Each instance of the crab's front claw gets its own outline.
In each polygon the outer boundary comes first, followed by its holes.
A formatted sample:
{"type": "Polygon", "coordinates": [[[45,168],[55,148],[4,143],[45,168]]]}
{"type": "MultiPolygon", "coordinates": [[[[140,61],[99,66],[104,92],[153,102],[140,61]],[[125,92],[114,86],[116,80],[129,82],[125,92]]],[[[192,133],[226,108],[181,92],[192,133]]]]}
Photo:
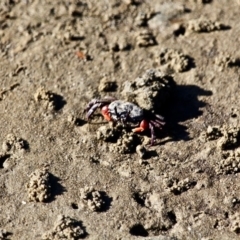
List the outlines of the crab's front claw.
{"type": "Polygon", "coordinates": [[[101,104],[98,99],[95,99],[91,100],[88,104],[88,105],[84,110],[83,112],[87,114],[86,115],[87,120],[89,120],[91,116],[96,110],[97,108],[101,107],[101,104]]]}
{"type": "Polygon", "coordinates": [[[108,106],[104,106],[103,108],[102,106],[101,112],[103,116],[107,121],[111,121],[111,116],[109,114],[108,110],[108,106]]]}
{"type": "Polygon", "coordinates": [[[149,128],[149,124],[148,121],[144,120],[142,120],[139,126],[139,127],[133,129],[132,131],[135,132],[142,132],[148,129],[149,128]]]}
{"type": "Polygon", "coordinates": [[[83,110],[83,114],[87,114],[85,113],[89,114],[88,113],[95,103],[96,101],[96,99],[91,100],[89,103],[88,103],[86,108],[83,110]]]}

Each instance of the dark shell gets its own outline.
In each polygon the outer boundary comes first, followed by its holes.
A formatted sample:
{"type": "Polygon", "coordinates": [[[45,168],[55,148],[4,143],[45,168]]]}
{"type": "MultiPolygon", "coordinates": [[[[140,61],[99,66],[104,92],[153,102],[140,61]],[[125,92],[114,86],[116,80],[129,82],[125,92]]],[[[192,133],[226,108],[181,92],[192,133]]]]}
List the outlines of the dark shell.
{"type": "Polygon", "coordinates": [[[120,100],[116,100],[109,104],[108,109],[110,115],[113,120],[117,121],[118,119],[117,115],[126,116],[127,116],[129,112],[128,122],[129,121],[133,123],[136,123],[143,120],[144,114],[142,109],[136,105],[132,103],[128,102],[125,102],[120,100]],[[118,112],[117,113],[116,115],[116,111],[118,112]],[[115,108],[116,110],[115,112],[115,108]]]}

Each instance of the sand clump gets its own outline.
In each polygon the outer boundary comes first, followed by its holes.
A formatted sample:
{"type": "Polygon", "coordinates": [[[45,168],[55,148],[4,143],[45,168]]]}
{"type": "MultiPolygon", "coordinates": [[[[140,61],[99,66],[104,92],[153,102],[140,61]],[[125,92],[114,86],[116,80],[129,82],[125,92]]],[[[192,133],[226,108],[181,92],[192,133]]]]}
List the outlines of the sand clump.
{"type": "Polygon", "coordinates": [[[101,192],[96,190],[91,186],[92,187],[85,187],[80,189],[80,195],[81,203],[83,207],[87,207],[89,210],[94,211],[100,211],[104,208],[105,202],[103,198],[103,194],[101,192]]]}
{"type": "Polygon", "coordinates": [[[6,137],[5,141],[3,142],[2,147],[3,151],[7,153],[15,153],[24,152],[28,149],[28,145],[26,141],[21,138],[18,137],[13,134],[8,134],[6,137]]]}
{"type": "Polygon", "coordinates": [[[137,31],[136,38],[136,45],[139,47],[147,47],[151,46],[156,45],[156,41],[154,36],[152,32],[146,29],[143,29],[138,32],[137,31]]]}
{"type": "Polygon", "coordinates": [[[63,215],[59,215],[54,225],[53,229],[43,235],[42,238],[44,240],[57,240],[61,239],[72,240],[76,240],[85,237],[86,233],[85,229],[84,228],[80,222],[70,217],[63,215]]]}
{"type": "Polygon", "coordinates": [[[209,126],[206,131],[202,132],[200,136],[201,141],[205,141],[218,140],[216,146],[221,150],[228,150],[234,148],[238,146],[240,142],[240,127],[228,126],[229,125],[225,125],[221,126],[209,126]]]}
{"type": "Polygon", "coordinates": [[[132,132],[128,132],[124,130],[123,131],[121,137],[119,137],[116,143],[110,146],[110,151],[113,152],[123,154],[127,154],[136,152],[136,148],[138,144],[140,144],[142,140],[141,140],[140,136],[132,132]]]}
{"type": "Polygon", "coordinates": [[[138,136],[134,133],[130,132],[131,133],[126,132],[121,136],[123,137],[119,138],[115,146],[115,151],[126,154],[127,153],[131,153],[135,151],[136,151],[136,147],[138,144],[140,140],[138,136]]]}
{"type": "Polygon", "coordinates": [[[226,53],[220,52],[218,56],[215,58],[214,62],[218,67],[219,65],[220,71],[223,71],[224,69],[232,67],[236,67],[240,65],[240,59],[232,56],[230,54],[226,53]]]}
{"type": "Polygon", "coordinates": [[[125,36],[127,35],[118,34],[114,37],[109,39],[109,49],[114,52],[122,51],[126,51],[130,49],[131,47],[131,43],[129,37],[125,36]]]}
{"type": "Polygon", "coordinates": [[[119,137],[121,134],[121,129],[122,131],[121,127],[115,127],[108,125],[104,125],[100,127],[99,127],[96,133],[97,137],[98,140],[102,140],[106,142],[116,142],[119,137]]]}
{"type": "Polygon", "coordinates": [[[240,127],[226,126],[225,124],[221,129],[223,136],[218,140],[217,145],[221,150],[225,150],[232,149],[238,146],[239,146],[240,140],[240,127]]]}
{"type": "Polygon", "coordinates": [[[110,81],[107,77],[103,77],[100,81],[99,83],[98,90],[100,92],[107,92],[114,91],[117,87],[117,85],[115,81],[110,81]]]}
{"type": "Polygon", "coordinates": [[[155,235],[159,235],[160,231],[165,231],[171,229],[177,222],[176,216],[173,210],[167,206],[166,201],[162,198],[160,193],[154,192],[139,192],[137,198],[137,202],[142,206],[140,214],[141,216],[142,221],[142,225],[147,232],[150,233],[150,232],[155,235]]]}
{"type": "Polygon", "coordinates": [[[35,170],[30,176],[30,179],[28,183],[27,182],[28,199],[29,201],[38,202],[45,202],[49,200],[51,196],[51,186],[49,180],[50,175],[47,168],[45,166],[44,168],[35,170]]]}
{"type": "Polygon", "coordinates": [[[204,32],[209,32],[223,30],[227,27],[225,25],[217,21],[213,21],[208,19],[200,18],[198,19],[194,19],[189,21],[187,27],[187,31],[190,32],[195,32],[199,33],[204,32]]]}
{"type": "Polygon", "coordinates": [[[170,97],[175,84],[172,76],[165,74],[160,71],[156,69],[149,69],[142,75],[144,76],[139,77],[132,81],[128,81],[124,82],[123,87],[122,94],[125,99],[131,102],[135,103],[142,108],[149,110],[161,109],[165,106],[170,97]]]}
{"type": "Polygon", "coordinates": [[[237,234],[239,234],[240,232],[240,215],[238,212],[233,214],[230,216],[231,223],[230,226],[230,231],[235,232],[237,234]]]}
{"type": "Polygon", "coordinates": [[[192,188],[196,185],[196,181],[192,180],[191,180],[188,178],[186,178],[182,180],[177,179],[173,178],[171,179],[165,179],[165,184],[166,186],[169,190],[171,192],[175,195],[179,195],[184,192],[187,191],[192,188]]]}
{"type": "Polygon", "coordinates": [[[228,125],[224,125],[222,126],[215,126],[213,127],[209,126],[206,131],[201,134],[201,139],[204,141],[212,141],[217,140],[216,142],[216,146],[220,153],[221,158],[217,163],[215,167],[217,174],[230,174],[240,172],[240,127],[236,127],[228,125]]]}
{"type": "Polygon", "coordinates": [[[52,111],[56,111],[60,109],[66,103],[62,98],[61,96],[54,93],[48,90],[44,87],[39,87],[34,95],[34,98],[36,102],[41,104],[46,110],[52,111]]]}
{"type": "Polygon", "coordinates": [[[171,70],[175,72],[182,72],[186,71],[190,69],[190,57],[184,54],[180,51],[175,49],[163,49],[157,57],[155,61],[161,65],[163,65],[169,70],[171,70]]]}
{"type": "Polygon", "coordinates": [[[218,139],[223,136],[222,131],[220,126],[208,126],[207,130],[201,133],[200,138],[203,142],[214,140],[218,139]]]}
{"type": "Polygon", "coordinates": [[[27,141],[13,134],[8,134],[3,142],[2,147],[2,152],[0,152],[0,162],[1,162],[0,166],[1,168],[10,169],[17,165],[19,161],[19,158],[23,157],[24,153],[25,153],[29,151],[29,146],[27,141]]]}
{"type": "Polygon", "coordinates": [[[101,126],[97,131],[97,139],[112,143],[109,147],[109,151],[111,152],[125,154],[132,153],[136,152],[136,146],[142,142],[142,137],[137,134],[132,132],[130,128],[126,128],[126,130],[123,126],[119,125],[115,126],[117,127],[107,126],[101,126]]]}
{"type": "Polygon", "coordinates": [[[240,172],[240,148],[235,149],[237,150],[223,151],[221,154],[222,158],[220,161],[219,160],[216,168],[216,172],[219,174],[231,174],[235,173],[240,172]]]}
{"type": "Polygon", "coordinates": [[[148,21],[150,18],[151,13],[150,15],[150,13],[140,12],[135,19],[135,26],[140,27],[145,27],[148,25],[148,21]]]}

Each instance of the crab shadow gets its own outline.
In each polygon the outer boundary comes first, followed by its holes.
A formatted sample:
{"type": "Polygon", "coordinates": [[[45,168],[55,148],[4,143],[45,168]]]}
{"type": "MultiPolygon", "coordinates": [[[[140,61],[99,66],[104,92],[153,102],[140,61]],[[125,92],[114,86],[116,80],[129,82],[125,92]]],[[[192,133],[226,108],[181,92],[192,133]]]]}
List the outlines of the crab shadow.
{"type": "Polygon", "coordinates": [[[202,109],[207,105],[205,102],[198,99],[199,96],[211,96],[213,91],[205,90],[195,85],[176,85],[174,89],[173,95],[172,99],[166,107],[161,111],[165,119],[166,124],[161,132],[159,130],[157,133],[161,139],[162,138],[168,136],[172,139],[169,141],[177,141],[182,140],[186,141],[190,140],[188,130],[186,125],[182,124],[182,122],[201,116],[203,112],[202,109]]]}

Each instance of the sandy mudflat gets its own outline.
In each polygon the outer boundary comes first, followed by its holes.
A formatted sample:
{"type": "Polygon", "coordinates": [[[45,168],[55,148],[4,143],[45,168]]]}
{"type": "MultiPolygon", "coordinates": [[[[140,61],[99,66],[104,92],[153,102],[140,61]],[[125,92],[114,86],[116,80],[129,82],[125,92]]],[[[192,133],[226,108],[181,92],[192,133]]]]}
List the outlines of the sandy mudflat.
{"type": "Polygon", "coordinates": [[[29,239],[154,239],[162,240],[175,239],[240,239],[240,126],[239,122],[240,80],[240,23],[239,18],[240,0],[184,0],[162,1],[123,0],[93,1],[1,0],[0,7],[0,145],[0,225],[0,239],[24,240],[29,239]],[[97,109],[89,123],[83,113],[90,99],[111,96],[134,103],[141,107],[164,116],[166,124],[161,131],[156,130],[157,139],[154,147],[148,144],[151,136],[150,131],[140,134],[132,133],[130,128],[106,123],[97,109]]]}

